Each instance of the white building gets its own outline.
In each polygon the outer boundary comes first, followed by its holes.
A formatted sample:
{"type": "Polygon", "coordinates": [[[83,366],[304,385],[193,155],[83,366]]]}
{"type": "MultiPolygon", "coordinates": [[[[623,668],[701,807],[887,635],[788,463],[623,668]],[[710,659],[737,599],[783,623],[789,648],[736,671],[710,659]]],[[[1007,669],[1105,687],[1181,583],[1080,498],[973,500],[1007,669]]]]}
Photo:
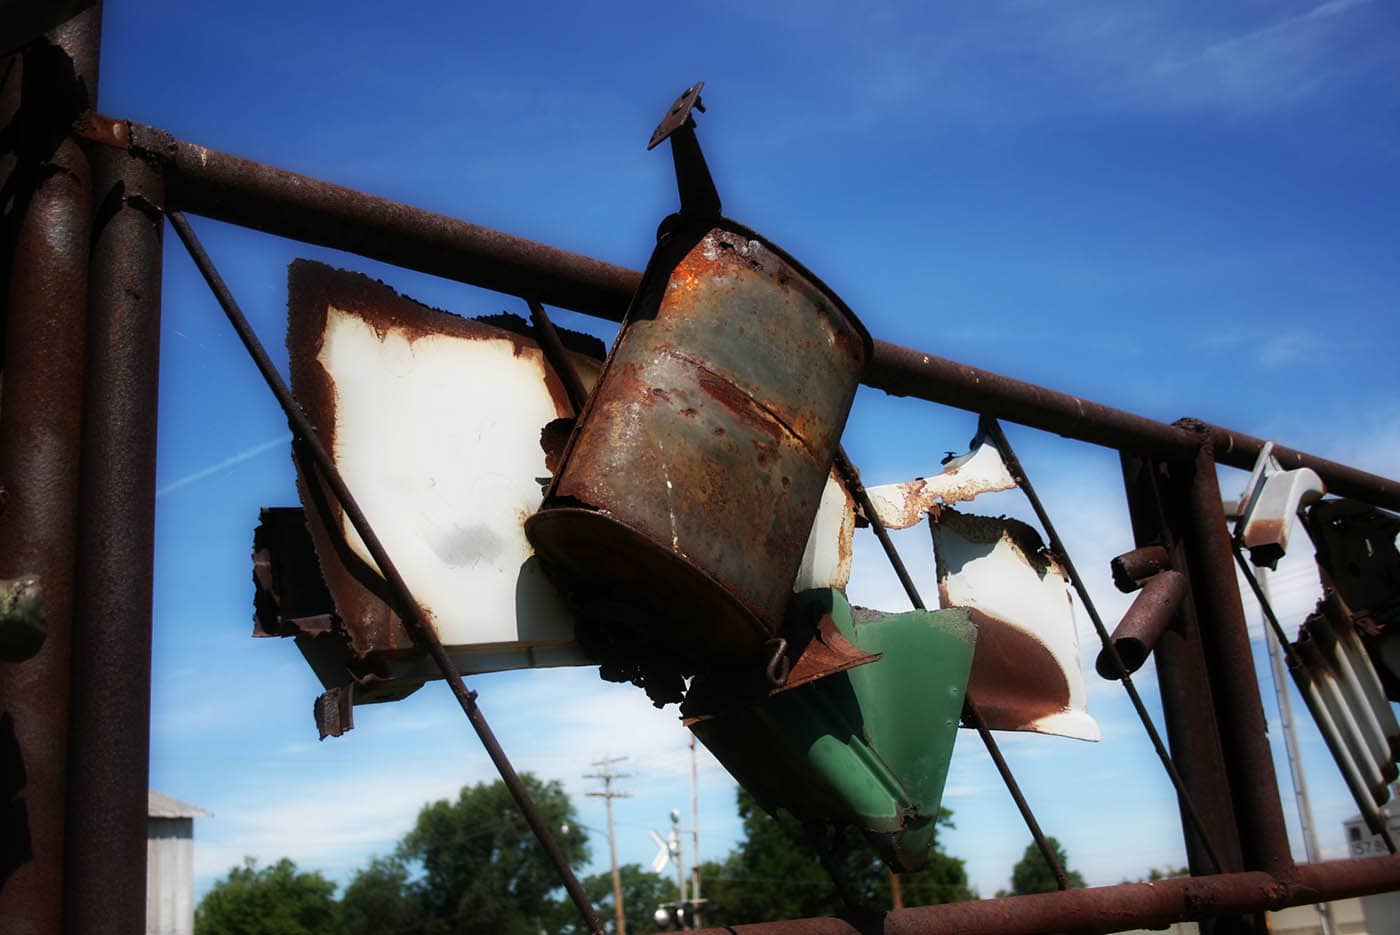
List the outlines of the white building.
{"type": "Polygon", "coordinates": [[[147,935],[193,935],[194,907],[193,836],[193,818],[210,817],[211,813],[153,790],[148,790],[147,935]]]}

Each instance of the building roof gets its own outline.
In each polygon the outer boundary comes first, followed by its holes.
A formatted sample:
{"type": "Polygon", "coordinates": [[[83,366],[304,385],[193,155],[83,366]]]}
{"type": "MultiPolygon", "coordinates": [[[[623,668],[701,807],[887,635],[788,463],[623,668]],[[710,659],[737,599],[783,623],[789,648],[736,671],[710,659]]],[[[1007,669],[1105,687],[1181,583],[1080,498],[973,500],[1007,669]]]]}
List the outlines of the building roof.
{"type": "Polygon", "coordinates": [[[164,794],[152,789],[148,789],[148,817],[155,818],[183,818],[212,817],[212,813],[164,794]]]}

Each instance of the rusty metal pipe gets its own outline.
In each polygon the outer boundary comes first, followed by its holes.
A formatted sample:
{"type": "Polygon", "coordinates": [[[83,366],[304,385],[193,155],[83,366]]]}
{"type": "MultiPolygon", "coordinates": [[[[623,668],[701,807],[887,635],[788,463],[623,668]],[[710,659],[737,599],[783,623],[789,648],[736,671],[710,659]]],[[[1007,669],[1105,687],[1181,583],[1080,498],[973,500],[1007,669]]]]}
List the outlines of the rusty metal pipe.
{"type": "MultiPolygon", "coordinates": [[[[1188,594],[1179,611],[1177,619],[1160,640],[1154,654],[1163,714],[1174,763],[1203,822],[1212,830],[1212,840],[1224,871],[1235,872],[1244,868],[1210,684],[1204,660],[1193,601],[1188,594]]],[[[1179,534],[1182,512],[1180,484],[1166,473],[1166,466],[1123,454],[1122,467],[1134,539],[1142,547],[1166,547],[1173,565],[1184,568],[1184,547],[1179,534]]],[[[1190,868],[1197,875],[1208,874],[1213,863],[1182,802],[1181,810],[1182,827],[1190,868]]],[[[1203,935],[1256,931],[1251,920],[1227,917],[1203,926],[1203,935]]]]}
{"type": "Polygon", "coordinates": [[[1142,546],[1111,559],[1110,570],[1116,587],[1123,593],[1131,593],[1141,588],[1144,581],[1161,571],[1170,567],[1170,560],[1166,549],[1161,546],[1142,546]]]}
{"type": "Polygon", "coordinates": [[[1112,677],[1120,680],[1153,747],[1178,796],[1183,815],[1190,821],[1209,860],[1212,872],[1220,872],[1224,869],[1192,799],[1130,676],[1137,668],[1126,664],[1119,658],[1117,644],[1111,639],[1088,590],[1025,470],[996,418],[983,415],[979,421],[979,429],[990,437],[1002,456],[1010,473],[1026,497],[1046,533],[1050,549],[1067,573],[1102,644],[1100,659],[1107,662],[1112,677]]]}
{"type": "Polygon", "coordinates": [[[1205,438],[1191,470],[1183,536],[1203,645],[1207,648],[1206,656],[1246,867],[1285,877],[1293,871],[1293,865],[1240,592],[1236,582],[1232,542],[1223,509],[1212,449],[1205,438]]]}
{"type": "Polygon", "coordinates": [[[168,218],[293,428],[295,438],[309,453],[317,471],[335,495],[389,587],[392,606],[435,663],[488,754],[519,809],[552,864],[564,888],[591,932],[602,933],[602,926],[590,902],[477,703],[476,693],[468,689],[436,633],[347,485],[311,421],[302,410],[182,213],[171,211],[168,218]]]}
{"type": "MultiPolygon", "coordinates": [[[[1142,665],[1174,618],[1189,589],[1185,576],[1176,571],[1164,570],[1149,578],[1113,633],[1110,642],[1123,668],[1129,673],[1136,672],[1142,665]]],[[[1120,677],[1118,664],[1106,648],[1096,659],[1096,670],[1102,678],[1111,679],[1120,677]]]]}
{"type": "Polygon", "coordinates": [[[9,147],[0,153],[0,299],[3,303],[3,405],[0,409],[0,579],[37,577],[47,637],[37,653],[23,662],[0,663],[0,724],[9,736],[0,738],[4,750],[15,755],[26,779],[22,788],[4,790],[13,810],[0,827],[1,851],[22,861],[0,880],[0,930],[59,932],[63,926],[63,868],[71,639],[77,554],[79,469],[88,255],[91,234],[92,184],[88,156],[70,132],[71,121],[95,100],[101,10],[92,8],[0,64],[0,125],[9,147]]]}
{"type": "Polygon", "coordinates": [[[1261,872],[1175,878],[1151,883],[1129,883],[1069,891],[894,910],[861,927],[836,918],[807,919],[698,930],[703,935],[893,935],[1035,935],[1051,932],[1073,935],[1098,935],[1132,929],[1161,929],[1179,921],[1205,920],[1227,914],[1255,913],[1382,892],[1400,887],[1400,856],[1338,861],[1299,865],[1295,879],[1281,880],[1261,872]]]}
{"type": "MultiPolygon", "coordinates": [[[[531,295],[548,304],[620,322],[642,277],[639,272],[172,138],[159,130],[91,113],[82,131],[92,142],[143,151],[166,162],[172,203],[197,214],[353,253],[441,277],[516,295],[531,295]]],[[[874,388],[984,413],[1084,441],[1169,460],[1192,457],[1198,440],[1186,429],[877,339],[863,382],[874,388]]],[[[1288,448],[1276,449],[1288,462],[1314,467],[1331,489],[1389,509],[1400,509],[1400,484],[1288,448]]],[[[1223,463],[1246,469],[1252,467],[1259,440],[1210,427],[1223,463]]]]}
{"type": "Polygon", "coordinates": [[[79,932],[135,932],[144,926],[151,669],[152,581],[153,573],[163,182],[157,167],[133,154],[111,150],[94,153],[95,215],[90,278],[81,476],[78,590],[72,668],[65,872],[65,930],[79,932]]]}
{"type": "MultiPolygon", "coordinates": [[[[1271,452],[1285,469],[1307,467],[1315,471],[1324,481],[1330,494],[1359,499],[1390,510],[1400,510],[1400,482],[1383,477],[1276,443],[1271,452]]],[[[1191,418],[1178,419],[1175,426],[1206,434],[1217,462],[1246,470],[1251,470],[1267,440],[1191,418]]]]}

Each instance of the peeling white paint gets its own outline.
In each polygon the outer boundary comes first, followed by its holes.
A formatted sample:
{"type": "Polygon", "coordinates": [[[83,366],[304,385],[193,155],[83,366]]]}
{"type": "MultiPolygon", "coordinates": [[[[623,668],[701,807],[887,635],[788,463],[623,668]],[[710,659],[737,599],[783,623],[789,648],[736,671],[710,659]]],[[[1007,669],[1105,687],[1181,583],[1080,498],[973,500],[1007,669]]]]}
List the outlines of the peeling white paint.
{"type": "Polygon", "coordinates": [[[930,515],[934,541],[941,607],[968,607],[980,629],[969,691],[990,728],[1037,732],[1091,740],[1101,739],[1100,728],[1088,713],[1071,595],[1064,571],[1044,553],[1036,530],[1016,520],[969,515],[948,509],[930,515]]]}
{"type": "Polygon", "coordinates": [[[914,525],[939,504],[949,504],[972,499],[980,494],[1013,489],[1016,485],[995,445],[980,437],[974,440],[971,452],[948,461],[938,475],[906,482],[866,488],[877,515],[886,528],[903,529],[914,525]]]}
{"type": "Polygon", "coordinates": [[[830,588],[845,589],[851,577],[852,547],[855,524],[854,501],[833,472],[827,480],[794,585],[794,592],[817,588],[830,588]]]}
{"type": "MultiPolygon", "coordinates": [[[[429,613],[443,643],[454,656],[484,646],[494,651],[558,649],[547,657],[555,665],[587,662],[573,647],[573,624],[560,599],[539,568],[521,527],[542,500],[539,479],[548,475],[539,435],[544,424],[565,415],[547,392],[543,353],[508,338],[477,340],[450,334],[424,334],[372,324],[359,314],[330,307],[319,361],[333,382],[335,402],[333,458],[412,591],[429,613]]],[[[342,530],[350,546],[372,568],[374,563],[347,519],[342,530]]],[[[586,389],[596,380],[597,365],[584,357],[574,356],[586,389]]]]}

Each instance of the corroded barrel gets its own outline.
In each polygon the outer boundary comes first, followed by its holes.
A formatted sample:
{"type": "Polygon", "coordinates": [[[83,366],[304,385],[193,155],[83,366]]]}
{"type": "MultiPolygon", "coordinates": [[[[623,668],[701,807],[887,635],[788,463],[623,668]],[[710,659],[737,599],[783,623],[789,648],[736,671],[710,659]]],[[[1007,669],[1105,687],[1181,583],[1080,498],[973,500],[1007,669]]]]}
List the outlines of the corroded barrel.
{"type": "Polygon", "coordinates": [[[867,331],[836,295],[782,250],[730,220],[715,220],[674,230],[660,242],[594,392],[579,419],[541,508],[525,529],[544,566],[584,622],[603,632],[614,651],[666,661],[682,670],[757,659],[779,629],[805,545],[871,343],[867,331]]]}

